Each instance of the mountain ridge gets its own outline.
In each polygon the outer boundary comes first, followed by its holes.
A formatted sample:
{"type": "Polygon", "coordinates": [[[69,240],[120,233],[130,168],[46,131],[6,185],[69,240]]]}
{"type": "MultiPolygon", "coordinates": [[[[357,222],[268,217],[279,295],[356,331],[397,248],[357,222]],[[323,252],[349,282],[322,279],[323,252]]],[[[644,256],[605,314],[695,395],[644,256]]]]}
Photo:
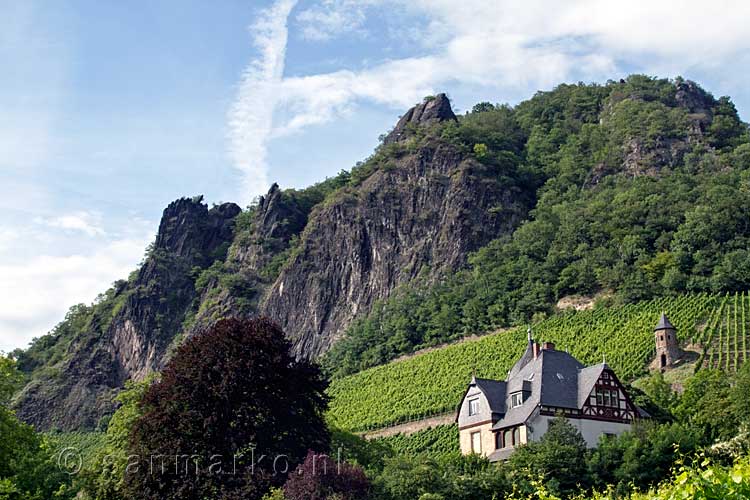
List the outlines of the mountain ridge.
{"type": "MultiPolygon", "coordinates": [[[[690,183],[717,189],[741,189],[739,179],[750,165],[749,135],[728,98],[717,100],[691,82],[634,76],[604,85],[562,85],[513,107],[480,102],[471,112],[456,118],[444,93],[429,97],[406,112],[373,155],[350,170],[303,190],[282,190],[276,185],[247,211],[229,203],[208,209],[201,197],[178,200],[166,208],[156,241],[137,273],[113,286],[96,305],[75,307],[53,332],[19,354],[19,365],[32,379],[15,401],[19,417],[43,429],[95,428],[114,409],[112,399],[127,378],[140,378],[163,365],[174,345],[226,316],[268,315],[283,326],[299,357],[318,358],[346,373],[377,364],[422,346],[521,322],[550,311],[558,295],[595,292],[599,288],[616,289],[625,300],[676,289],[706,286],[698,264],[682,260],[686,247],[706,245],[677,230],[692,219],[691,204],[710,205],[690,183]],[[655,200],[646,212],[621,208],[638,205],[641,192],[655,200]],[[615,219],[607,203],[623,213],[615,219]]],[[[718,261],[731,254],[737,261],[746,234],[739,228],[734,239],[713,250],[718,261]]],[[[719,282],[720,290],[745,285],[719,282]]]]}

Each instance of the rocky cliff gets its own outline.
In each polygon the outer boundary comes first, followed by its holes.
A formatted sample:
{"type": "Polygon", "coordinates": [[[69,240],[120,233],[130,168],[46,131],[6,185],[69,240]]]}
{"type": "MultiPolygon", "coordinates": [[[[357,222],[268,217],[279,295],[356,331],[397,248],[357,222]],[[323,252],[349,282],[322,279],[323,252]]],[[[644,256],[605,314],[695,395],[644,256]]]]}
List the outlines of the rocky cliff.
{"type": "Polygon", "coordinates": [[[529,201],[489,172],[485,166],[438,136],[425,140],[425,132],[436,125],[457,121],[446,95],[440,94],[408,110],[374,156],[357,171],[330,180],[303,191],[282,191],[275,183],[266,196],[240,218],[240,207],[230,203],[209,209],[200,198],[176,200],[165,209],[155,242],[138,271],[108,292],[100,303],[78,311],[84,331],[68,331],[71,322],[65,322],[43,343],[33,346],[20,360],[33,379],[16,401],[20,417],[40,428],[91,428],[112,409],[112,397],[128,378],[139,379],[163,366],[173,344],[228,315],[267,315],[279,322],[293,341],[297,356],[314,358],[327,350],[359,314],[367,313],[375,300],[386,298],[394,288],[421,275],[433,279],[465,264],[468,253],[514,228],[527,213],[529,201]]]}
{"type": "Polygon", "coordinates": [[[440,276],[465,264],[467,254],[500,235],[510,233],[525,215],[528,208],[517,191],[487,174],[484,166],[460,153],[455,147],[435,139],[422,145],[416,151],[396,153],[390,168],[377,170],[355,189],[344,190],[316,210],[305,230],[299,249],[270,288],[261,307],[264,313],[278,321],[293,340],[298,355],[313,358],[326,351],[342,334],[354,318],[368,311],[376,300],[388,297],[392,290],[422,274],[428,278],[440,276]]]}
{"type": "Polygon", "coordinates": [[[16,404],[19,417],[41,429],[56,428],[66,430],[95,427],[101,417],[113,410],[112,398],[129,378],[138,379],[163,366],[170,344],[181,332],[183,321],[195,298],[194,280],[195,270],[208,267],[214,260],[222,258],[232,240],[234,219],[240,212],[240,207],[230,203],[209,208],[199,198],[183,198],[172,203],[165,209],[156,239],[139,270],[127,281],[119,281],[92,307],[79,306],[43,343],[33,345],[20,359],[21,367],[34,375],[20,395],[16,404]],[[79,325],[77,329],[68,327],[72,323],[79,325]]]}

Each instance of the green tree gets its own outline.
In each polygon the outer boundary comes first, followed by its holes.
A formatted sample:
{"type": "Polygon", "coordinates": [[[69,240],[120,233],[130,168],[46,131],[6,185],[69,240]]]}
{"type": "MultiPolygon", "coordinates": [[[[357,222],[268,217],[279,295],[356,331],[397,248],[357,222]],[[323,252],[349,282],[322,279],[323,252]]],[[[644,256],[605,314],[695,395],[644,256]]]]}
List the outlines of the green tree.
{"type": "Polygon", "coordinates": [[[710,444],[717,440],[727,439],[735,435],[737,428],[737,420],[731,395],[730,384],[728,376],[720,370],[702,369],[687,381],[682,395],[679,402],[674,409],[674,414],[680,422],[700,430],[705,444],[710,444]]]}
{"type": "Polygon", "coordinates": [[[134,424],[142,415],[141,401],[150,385],[156,379],[152,376],[138,382],[132,381],[127,382],[124,389],[117,395],[116,400],[120,405],[110,419],[107,427],[104,446],[97,452],[92,461],[92,466],[84,469],[79,479],[81,488],[92,498],[99,500],[119,500],[124,498],[123,486],[126,468],[128,464],[128,446],[130,434],[134,424]]]}
{"type": "Polygon", "coordinates": [[[643,381],[642,388],[651,401],[655,404],[662,410],[669,413],[678,400],[678,395],[672,388],[670,384],[666,381],[662,372],[657,370],[643,381]]]}
{"type": "Polygon", "coordinates": [[[549,422],[549,428],[539,441],[534,441],[522,446],[511,456],[510,463],[511,468],[524,474],[531,481],[543,476],[546,486],[555,494],[563,495],[575,492],[582,487],[586,488],[589,483],[586,462],[588,454],[585,440],[577,430],[563,417],[557,417],[549,422]]]}

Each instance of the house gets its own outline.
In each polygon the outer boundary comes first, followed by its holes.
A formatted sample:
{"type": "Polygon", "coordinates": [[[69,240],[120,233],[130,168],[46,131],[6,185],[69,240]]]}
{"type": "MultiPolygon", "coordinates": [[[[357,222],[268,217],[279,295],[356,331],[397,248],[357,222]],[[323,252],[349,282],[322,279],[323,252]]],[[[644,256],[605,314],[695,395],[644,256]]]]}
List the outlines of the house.
{"type": "Polygon", "coordinates": [[[633,404],[627,392],[612,369],[605,363],[586,367],[567,352],[556,350],[553,343],[545,342],[540,345],[533,340],[529,331],[528,343],[525,351],[509,372],[506,381],[501,381],[472,377],[458,410],[456,419],[459,427],[460,449],[463,454],[479,454],[495,461],[507,459],[517,446],[540,438],[548,429],[549,422],[558,415],[563,415],[578,429],[589,447],[595,447],[601,435],[618,435],[628,430],[636,419],[647,416],[633,404]]]}

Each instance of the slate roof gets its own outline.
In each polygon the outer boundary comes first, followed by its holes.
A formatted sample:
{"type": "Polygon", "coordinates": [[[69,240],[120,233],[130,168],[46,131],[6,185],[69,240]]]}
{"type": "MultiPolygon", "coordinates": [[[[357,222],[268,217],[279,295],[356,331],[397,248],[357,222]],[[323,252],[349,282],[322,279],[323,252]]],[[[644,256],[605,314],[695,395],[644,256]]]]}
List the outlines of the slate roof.
{"type": "Polygon", "coordinates": [[[506,381],[498,381],[490,379],[475,378],[471,381],[484,393],[492,412],[501,414],[505,412],[505,407],[506,381]]]}
{"type": "MultiPolygon", "coordinates": [[[[533,358],[533,352],[530,360],[518,369],[512,370],[506,383],[507,389],[504,399],[508,409],[504,416],[494,424],[493,429],[499,429],[520,424],[526,421],[534,410],[540,405],[553,406],[567,408],[578,408],[578,381],[579,371],[584,368],[582,364],[566,352],[549,349],[541,349],[536,359],[533,358]],[[519,391],[524,391],[526,397],[522,405],[514,408],[510,408],[510,395],[519,391]]],[[[514,369],[518,367],[520,363],[516,363],[514,369]]]]}
{"type": "Polygon", "coordinates": [[[488,460],[492,462],[503,460],[507,460],[516,450],[515,448],[510,447],[504,448],[496,450],[488,456],[488,460]]]}
{"type": "Polygon", "coordinates": [[[657,325],[654,330],[655,331],[663,330],[668,329],[675,329],[675,328],[671,323],[665,313],[662,313],[659,321],[657,325]]]}
{"type": "Polygon", "coordinates": [[[521,357],[513,366],[509,372],[507,380],[509,380],[515,377],[521,369],[534,359],[533,352],[533,341],[529,340],[527,344],[527,348],[521,357]]]}

